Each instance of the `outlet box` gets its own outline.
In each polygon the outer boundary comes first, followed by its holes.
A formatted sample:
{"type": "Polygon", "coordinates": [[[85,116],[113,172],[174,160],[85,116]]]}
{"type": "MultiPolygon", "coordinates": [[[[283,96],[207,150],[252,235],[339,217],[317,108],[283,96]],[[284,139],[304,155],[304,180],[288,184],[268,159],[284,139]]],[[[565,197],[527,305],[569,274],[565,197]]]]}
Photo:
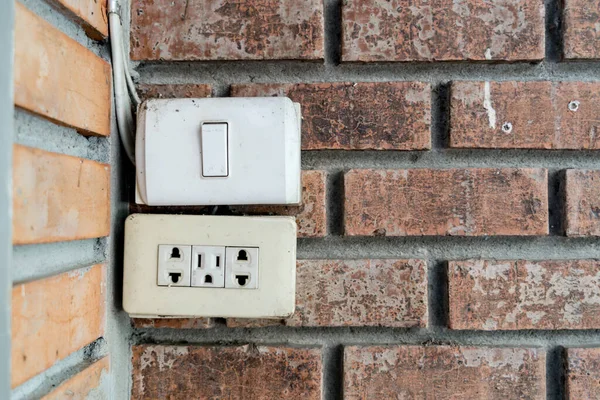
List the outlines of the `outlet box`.
{"type": "Polygon", "coordinates": [[[247,217],[132,214],[128,217],[125,224],[125,246],[123,292],[123,308],[133,317],[225,317],[254,318],[285,318],[293,314],[295,305],[296,253],[296,224],[293,217],[247,217]],[[171,272],[180,273],[186,264],[189,272],[187,276],[182,272],[181,279],[176,285],[169,281],[171,272]],[[175,247],[181,257],[172,257],[175,247]],[[209,274],[213,284],[205,281],[209,274]]]}
{"type": "Polygon", "coordinates": [[[136,143],[136,203],[151,205],[190,205],[299,204],[301,200],[300,160],[301,154],[301,122],[300,105],[285,97],[256,97],[250,98],[151,99],[144,102],[138,109],[136,143]]]}

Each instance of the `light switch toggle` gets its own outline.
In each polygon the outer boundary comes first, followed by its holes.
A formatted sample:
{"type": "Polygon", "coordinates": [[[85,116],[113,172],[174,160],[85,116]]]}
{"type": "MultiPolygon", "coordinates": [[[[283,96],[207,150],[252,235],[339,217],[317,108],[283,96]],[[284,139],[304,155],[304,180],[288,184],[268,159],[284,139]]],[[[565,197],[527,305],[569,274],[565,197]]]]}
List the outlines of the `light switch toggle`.
{"type": "Polygon", "coordinates": [[[205,177],[227,177],[229,174],[228,161],[228,123],[203,123],[201,129],[201,147],[202,169],[202,175],[205,177]]]}

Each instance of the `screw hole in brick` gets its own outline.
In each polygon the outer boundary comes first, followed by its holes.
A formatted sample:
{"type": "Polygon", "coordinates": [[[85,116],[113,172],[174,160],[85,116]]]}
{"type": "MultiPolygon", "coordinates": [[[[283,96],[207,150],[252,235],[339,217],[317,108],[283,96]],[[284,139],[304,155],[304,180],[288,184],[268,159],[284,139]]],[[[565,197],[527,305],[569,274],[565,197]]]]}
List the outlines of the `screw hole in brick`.
{"type": "Polygon", "coordinates": [[[579,108],[580,102],[576,100],[574,100],[569,103],[568,107],[570,111],[577,112],[579,108]]]}
{"type": "Polygon", "coordinates": [[[502,126],[502,128],[503,132],[507,133],[511,133],[513,128],[512,123],[509,122],[505,122],[502,126]]]}

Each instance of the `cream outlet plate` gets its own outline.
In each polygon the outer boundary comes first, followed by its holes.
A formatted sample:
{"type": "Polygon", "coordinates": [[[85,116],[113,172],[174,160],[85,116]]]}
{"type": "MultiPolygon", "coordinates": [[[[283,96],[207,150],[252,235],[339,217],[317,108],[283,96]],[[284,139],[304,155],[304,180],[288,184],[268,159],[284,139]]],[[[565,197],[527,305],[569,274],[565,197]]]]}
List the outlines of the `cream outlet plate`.
{"type": "Polygon", "coordinates": [[[296,254],[296,224],[293,217],[247,217],[132,214],[127,218],[125,226],[125,246],[123,292],[123,308],[133,317],[214,317],[265,318],[285,318],[293,314],[295,306],[296,254]],[[222,268],[225,281],[220,288],[221,279],[214,270],[210,271],[214,285],[194,286],[186,265],[191,262],[194,268],[198,268],[198,253],[190,250],[201,247],[213,255],[210,259],[213,268],[222,268]],[[246,274],[250,277],[244,288],[235,280],[246,274]],[[221,259],[220,249],[227,248],[227,254],[221,259]],[[175,273],[177,285],[168,283],[175,273]],[[243,260],[237,261],[242,249],[243,260]],[[244,268],[257,268],[247,272],[244,268]],[[219,267],[215,265],[219,255],[219,267]]]}

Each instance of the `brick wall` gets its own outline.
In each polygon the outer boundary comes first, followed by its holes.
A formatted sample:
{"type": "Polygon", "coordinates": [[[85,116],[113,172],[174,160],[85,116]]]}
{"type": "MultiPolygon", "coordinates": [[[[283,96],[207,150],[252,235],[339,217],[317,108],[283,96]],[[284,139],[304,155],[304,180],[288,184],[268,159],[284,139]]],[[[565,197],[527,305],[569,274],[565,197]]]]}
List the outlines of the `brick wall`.
{"type": "Polygon", "coordinates": [[[108,34],[105,13],[105,2],[94,1],[56,0],[49,4],[29,1],[16,3],[14,76],[15,142],[13,148],[13,234],[14,256],[12,302],[11,369],[12,399],[35,398],[54,399],[77,398],[109,398],[108,376],[109,366],[104,337],[106,332],[107,264],[105,252],[111,224],[111,169],[107,138],[111,130],[112,76],[105,45],[95,40],[104,40],[108,34]]]}
{"type": "MultiPolygon", "coordinates": [[[[347,0],[245,1],[201,0],[186,2],[131,0],[131,57],[137,64],[144,97],[287,96],[302,104],[302,205],[298,207],[219,207],[218,213],[238,215],[295,215],[298,222],[297,306],[293,317],[283,320],[204,319],[134,320],[131,398],[380,399],[398,398],[575,399],[600,397],[597,369],[600,364],[600,157],[599,0],[534,0],[451,1],[347,0]]],[[[206,213],[203,207],[155,208],[132,206],[131,212],[206,213]]]]}

